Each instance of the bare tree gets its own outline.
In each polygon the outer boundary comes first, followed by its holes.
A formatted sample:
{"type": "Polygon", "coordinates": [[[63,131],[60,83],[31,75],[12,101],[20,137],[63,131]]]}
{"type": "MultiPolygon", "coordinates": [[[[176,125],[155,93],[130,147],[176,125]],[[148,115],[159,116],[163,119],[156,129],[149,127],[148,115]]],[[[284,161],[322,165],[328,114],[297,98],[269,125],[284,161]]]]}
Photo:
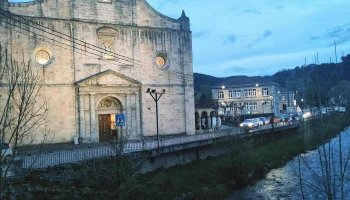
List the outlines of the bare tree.
{"type": "Polygon", "coordinates": [[[11,188],[11,184],[6,177],[17,153],[17,148],[22,145],[31,144],[34,138],[39,132],[43,130],[42,140],[44,140],[49,131],[45,128],[46,124],[46,119],[48,111],[48,104],[44,95],[41,94],[41,84],[39,75],[35,73],[29,63],[16,61],[8,54],[7,50],[2,50],[0,45],[0,143],[8,143],[12,145],[12,155],[6,156],[5,152],[1,153],[0,157],[2,161],[7,161],[6,165],[2,162],[0,164],[0,170],[1,174],[0,179],[0,198],[4,197],[7,189],[11,188]]]}
{"type": "Polygon", "coordinates": [[[349,125],[349,115],[348,111],[343,113],[341,112],[335,112],[334,107],[341,105],[348,108],[349,91],[349,86],[343,81],[334,86],[329,93],[320,95],[323,91],[319,88],[323,88],[321,84],[312,84],[313,96],[310,95],[310,101],[316,105],[323,106],[327,109],[319,109],[315,114],[314,119],[306,121],[303,131],[307,144],[305,145],[321,145],[316,148],[317,154],[317,159],[316,163],[317,167],[315,167],[315,163],[311,164],[303,155],[298,155],[298,167],[294,169],[299,179],[301,192],[303,199],[306,199],[305,194],[307,189],[321,194],[329,200],[338,199],[347,199],[345,188],[348,180],[349,180],[346,174],[348,174],[350,161],[350,150],[344,146],[342,139],[342,134],[338,135],[335,141],[322,144],[325,141],[329,141],[332,136],[341,132],[342,128],[349,125]]]}

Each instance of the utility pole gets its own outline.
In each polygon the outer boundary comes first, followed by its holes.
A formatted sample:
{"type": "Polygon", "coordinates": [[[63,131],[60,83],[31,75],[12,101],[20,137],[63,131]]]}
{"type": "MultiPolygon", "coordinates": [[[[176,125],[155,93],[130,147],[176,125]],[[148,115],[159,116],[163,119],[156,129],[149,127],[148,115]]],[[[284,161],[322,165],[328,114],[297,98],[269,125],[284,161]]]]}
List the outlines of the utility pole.
{"type": "Polygon", "coordinates": [[[162,95],[163,94],[165,93],[165,89],[162,89],[162,92],[158,92],[154,89],[148,88],[146,92],[147,93],[149,93],[155,102],[156,104],[156,123],[157,139],[157,144],[158,152],[159,154],[160,146],[159,133],[158,112],[158,102],[162,95]]]}

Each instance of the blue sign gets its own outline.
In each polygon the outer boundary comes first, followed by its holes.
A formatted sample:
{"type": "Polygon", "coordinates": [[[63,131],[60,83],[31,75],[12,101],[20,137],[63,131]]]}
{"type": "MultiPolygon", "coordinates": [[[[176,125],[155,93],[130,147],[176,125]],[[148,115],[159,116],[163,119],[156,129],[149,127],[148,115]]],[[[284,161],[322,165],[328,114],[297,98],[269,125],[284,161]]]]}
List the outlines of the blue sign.
{"type": "Polygon", "coordinates": [[[115,119],[116,117],[116,126],[125,126],[126,122],[125,121],[125,114],[116,114],[115,119]]]}

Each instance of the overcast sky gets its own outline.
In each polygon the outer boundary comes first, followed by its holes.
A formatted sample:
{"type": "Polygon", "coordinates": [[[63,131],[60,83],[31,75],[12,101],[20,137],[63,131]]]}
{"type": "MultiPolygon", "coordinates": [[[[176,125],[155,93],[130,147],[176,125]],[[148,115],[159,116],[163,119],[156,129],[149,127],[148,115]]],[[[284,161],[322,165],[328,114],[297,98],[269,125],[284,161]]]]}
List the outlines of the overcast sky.
{"type": "Polygon", "coordinates": [[[239,75],[257,76],[271,75],[281,70],[304,65],[306,57],[306,64],[315,63],[315,56],[318,52],[318,63],[335,62],[334,39],[337,44],[338,63],[342,54],[346,55],[350,53],[350,0],[344,0],[227,0],[147,0],[151,6],[163,14],[176,19],[180,17],[183,9],[190,20],[193,39],[193,59],[194,72],[220,77],[239,75]]]}

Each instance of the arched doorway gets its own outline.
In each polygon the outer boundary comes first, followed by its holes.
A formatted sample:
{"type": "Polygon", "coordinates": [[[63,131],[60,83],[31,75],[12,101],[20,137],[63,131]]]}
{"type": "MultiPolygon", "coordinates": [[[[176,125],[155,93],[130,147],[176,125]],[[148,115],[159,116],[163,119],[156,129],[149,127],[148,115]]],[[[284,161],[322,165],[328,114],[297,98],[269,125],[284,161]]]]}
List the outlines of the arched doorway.
{"type": "Polygon", "coordinates": [[[200,121],[199,113],[197,112],[195,112],[195,128],[196,130],[200,130],[200,125],[199,127],[200,121]]]}
{"type": "Polygon", "coordinates": [[[215,111],[213,111],[210,113],[210,117],[211,123],[210,122],[211,127],[209,128],[215,128],[217,124],[216,123],[217,118],[216,120],[217,115],[215,111]]]}
{"type": "Polygon", "coordinates": [[[122,105],[120,101],[116,98],[112,97],[107,97],[103,99],[102,99],[98,105],[97,112],[98,117],[99,137],[99,141],[101,142],[106,141],[110,141],[118,139],[118,126],[117,128],[115,121],[116,123],[115,115],[121,113],[122,113],[122,105]]]}
{"type": "Polygon", "coordinates": [[[204,111],[203,113],[202,111],[201,118],[201,129],[204,130],[209,128],[208,125],[208,118],[207,120],[208,115],[206,111],[204,111]]]}

